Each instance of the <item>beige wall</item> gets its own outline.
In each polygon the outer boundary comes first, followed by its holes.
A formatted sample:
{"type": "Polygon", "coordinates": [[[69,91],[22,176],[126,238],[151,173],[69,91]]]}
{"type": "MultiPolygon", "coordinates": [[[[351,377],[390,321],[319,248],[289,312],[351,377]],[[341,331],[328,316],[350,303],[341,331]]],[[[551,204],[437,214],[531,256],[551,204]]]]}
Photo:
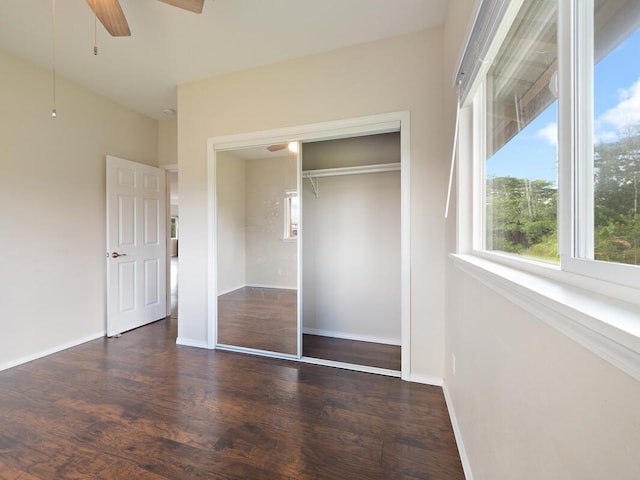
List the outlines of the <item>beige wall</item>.
{"type": "Polygon", "coordinates": [[[436,29],[209,79],[178,87],[179,120],[178,125],[181,204],[181,247],[179,337],[186,341],[203,344],[207,337],[207,138],[405,110],[411,111],[411,234],[411,289],[412,375],[416,378],[441,377],[443,373],[444,321],[444,252],[442,212],[447,174],[446,146],[443,141],[442,111],[442,30],[436,29]]]}
{"type": "Polygon", "coordinates": [[[284,229],[284,192],[296,189],[297,159],[285,157],[258,159],[245,159],[224,150],[216,154],[218,269],[218,295],[246,286],[295,289],[297,285],[297,241],[283,241],[284,229]]]}
{"type": "Polygon", "coordinates": [[[157,121],[131,111],[105,98],[74,85],[59,77],[57,83],[57,119],[51,119],[51,73],[0,51],[0,101],[3,111],[0,121],[0,218],[4,231],[0,239],[0,304],[2,308],[2,332],[0,336],[0,369],[36,355],[105,333],[105,235],[105,156],[109,154],[148,164],[155,164],[158,145],[157,121]]]}
{"type": "MultiPolygon", "coordinates": [[[[475,480],[543,479],[548,480],[585,479],[640,479],[640,462],[636,459],[640,443],[640,386],[638,382],[460,270],[447,260],[446,274],[447,302],[445,387],[448,391],[475,480]],[[456,376],[452,374],[451,358],[456,355],[456,376]]],[[[446,103],[447,137],[452,138],[455,91],[452,85],[453,70],[472,14],[475,10],[476,0],[451,1],[444,30],[446,67],[444,73],[446,103]]],[[[446,224],[447,251],[455,251],[455,214],[446,224]]]]}
{"type": "Polygon", "coordinates": [[[297,190],[297,155],[264,159],[252,159],[246,161],[246,285],[278,288],[297,289],[297,241],[283,241],[285,220],[284,203],[284,192],[297,190]]]}
{"type": "Polygon", "coordinates": [[[158,121],[158,166],[177,165],[178,161],[177,132],[177,118],[171,118],[158,121]]]}
{"type": "Polygon", "coordinates": [[[218,152],[217,157],[216,173],[217,189],[216,195],[217,201],[217,221],[218,263],[217,282],[218,295],[246,286],[246,160],[238,157],[229,152],[218,152]]]}
{"type": "Polygon", "coordinates": [[[451,397],[475,480],[518,480],[613,479],[640,479],[640,464],[637,453],[640,442],[640,383],[476,280],[452,266],[448,274],[457,294],[448,298],[447,355],[456,354],[456,376],[447,371],[446,385],[451,397]]]}
{"type": "Polygon", "coordinates": [[[303,182],[303,288],[303,332],[351,339],[397,345],[401,344],[400,265],[400,171],[316,178],[319,193],[316,197],[308,179],[303,182]]]}

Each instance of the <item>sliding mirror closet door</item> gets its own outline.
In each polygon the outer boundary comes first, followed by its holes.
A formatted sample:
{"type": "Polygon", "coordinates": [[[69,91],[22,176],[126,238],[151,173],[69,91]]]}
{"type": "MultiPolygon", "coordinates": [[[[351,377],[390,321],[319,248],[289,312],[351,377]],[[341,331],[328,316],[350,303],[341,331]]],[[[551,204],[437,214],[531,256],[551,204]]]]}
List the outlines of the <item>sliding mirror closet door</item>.
{"type": "Polygon", "coordinates": [[[217,280],[217,346],[252,350],[298,357],[298,236],[299,214],[298,191],[298,154],[295,143],[262,146],[235,150],[216,151],[217,280]]]}

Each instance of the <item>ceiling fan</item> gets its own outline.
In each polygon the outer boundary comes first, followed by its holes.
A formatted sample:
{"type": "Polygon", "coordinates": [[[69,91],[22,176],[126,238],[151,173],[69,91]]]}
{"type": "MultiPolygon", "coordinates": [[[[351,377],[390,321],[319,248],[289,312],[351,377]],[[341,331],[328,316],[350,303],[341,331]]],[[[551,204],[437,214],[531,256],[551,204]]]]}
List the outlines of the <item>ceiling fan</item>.
{"type": "MultiPolygon", "coordinates": [[[[118,0],[86,0],[92,10],[108,32],[113,36],[130,36],[131,34],[127,21],[118,0]]],[[[186,10],[196,13],[202,13],[204,0],[158,0],[164,3],[186,10]]]]}
{"type": "Polygon", "coordinates": [[[271,145],[267,147],[267,150],[271,152],[274,152],[289,148],[288,147],[288,144],[274,144],[276,145],[271,145]]]}
{"type": "Polygon", "coordinates": [[[281,144],[273,144],[266,147],[269,152],[275,152],[287,149],[290,153],[297,153],[299,148],[299,142],[295,141],[290,142],[281,144]]]}

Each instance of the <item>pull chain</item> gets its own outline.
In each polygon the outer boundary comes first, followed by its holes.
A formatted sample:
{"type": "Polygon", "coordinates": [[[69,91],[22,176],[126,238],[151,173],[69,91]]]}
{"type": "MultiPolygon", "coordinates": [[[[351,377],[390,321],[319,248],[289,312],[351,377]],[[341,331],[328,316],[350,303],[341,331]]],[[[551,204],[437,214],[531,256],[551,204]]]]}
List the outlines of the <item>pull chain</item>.
{"type": "Polygon", "coordinates": [[[97,56],[98,54],[97,39],[97,15],[94,10],[94,46],[93,50],[94,56],[97,56]]]}
{"type": "Polygon", "coordinates": [[[57,118],[56,103],[56,0],[52,0],[52,110],[51,114],[53,118],[57,118]]]}

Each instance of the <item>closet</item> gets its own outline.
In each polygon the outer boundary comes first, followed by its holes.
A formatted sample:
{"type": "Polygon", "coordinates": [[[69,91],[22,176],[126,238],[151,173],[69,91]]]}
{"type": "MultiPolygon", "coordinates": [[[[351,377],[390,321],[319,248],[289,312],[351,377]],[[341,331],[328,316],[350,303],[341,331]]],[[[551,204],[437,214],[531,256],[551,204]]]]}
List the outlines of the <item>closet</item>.
{"type": "Polygon", "coordinates": [[[401,149],[399,131],[337,139],[280,142],[236,148],[219,148],[211,167],[215,173],[214,218],[216,348],[228,349],[334,365],[347,364],[365,367],[367,371],[399,375],[401,364],[401,149]]]}
{"type": "Polygon", "coordinates": [[[303,356],[398,371],[400,366],[401,322],[400,133],[396,132],[341,139],[302,143],[302,300],[303,356]]]}

